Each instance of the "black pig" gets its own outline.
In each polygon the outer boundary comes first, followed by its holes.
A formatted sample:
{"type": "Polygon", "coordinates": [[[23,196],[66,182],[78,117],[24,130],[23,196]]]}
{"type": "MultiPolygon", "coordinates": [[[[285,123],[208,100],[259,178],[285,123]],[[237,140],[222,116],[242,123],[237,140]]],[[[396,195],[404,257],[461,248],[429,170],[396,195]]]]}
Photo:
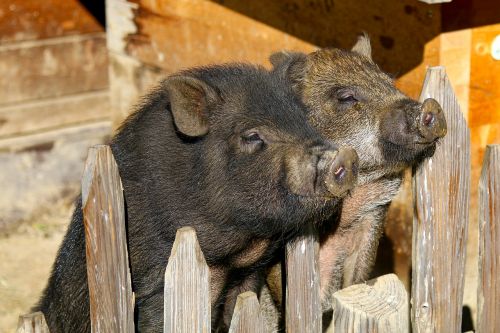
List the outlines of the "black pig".
{"type": "MultiPolygon", "coordinates": [[[[329,222],[320,224],[320,276],[323,307],[325,311],[331,309],[332,294],[337,290],[363,281],[367,278],[373,264],[388,207],[400,187],[404,169],[417,164],[434,153],[438,139],[446,135],[446,123],[442,109],[435,100],[429,99],[419,103],[407,97],[395,87],[391,78],[380,70],[371,57],[371,46],[367,36],[361,36],[351,51],[332,48],[322,49],[308,55],[300,53],[280,52],[271,56],[274,74],[288,78],[293,88],[308,107],[308,120],[324,137],[340,145],[352,146],[357,150],[359,157],[359,180],[357,186],[339,207],[339,211],[332,216],[329,222]]],[[[271,292],[279,305],[281,297],[279,270],[274,268],[268,278],[271,292]]]]}
{"type": "MultiPolygon", "coordinates": [[[[136,112],[128,118],[110,144],[122,178],[127,209],[127,230],[132,282],[136,298],[137,330],[144,332],[161,332],[163,323],[163,276],[177,229],[184,226],[193,226],[211,272],[211,297],[214,326],[222,316],[223,326],[227,327],[237,294],[249,290],[258,291],[264,267],[275,260],[276,254],[285,242],[299,235],[303,226],[312,221],[324,220],[335,207],[339,200],[355,184],[357,156],[353,149],[337,150],[332,144],[322,139],[306,120],[304,107],[284,80],[262,69],[248,65],[228,65],[189,70],[167,78],[146,98],[136,112]]],[[[45,314],[51,332],[90,332],[89,305],[81,205],[79,200],[66,236],[57,256],[48,285],[37,308],[45,314]]]]}

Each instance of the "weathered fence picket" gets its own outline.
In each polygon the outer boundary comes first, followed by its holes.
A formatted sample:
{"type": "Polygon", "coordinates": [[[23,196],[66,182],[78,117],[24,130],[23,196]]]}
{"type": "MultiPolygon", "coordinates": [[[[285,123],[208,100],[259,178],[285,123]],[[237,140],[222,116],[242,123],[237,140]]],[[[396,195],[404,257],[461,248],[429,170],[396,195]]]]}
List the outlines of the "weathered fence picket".
{"type": "Polygon", "coordinates": [[[404,286],[395,274],[388,274],[369,281],[363,284],[359,284],[348,287],[337,292],[333,296],[333,322],[332,329],[327,333],[362,333],[366,332],[377,333],[408,333],[410,328],[408,296],[404,286]]]}
{"type": "Polygon", "coordinates": [[[195,230],[190,227],[186,227],[178,229],[171,252],[165,273],[164,296],[164,333],[190,333],[194,332],[207,333],[211,332],[210,276],[208,267],[205,260],[204,256],[198,243],[195,230]]]}
{"type": "Polygon", "coordinates": [[[439,102],[445,113],[448,129],[448,133],[437,148],[434,156],[425,161],[421,167],[417,169],[414,178],[414,206],[412,269],[412,317],[413,331],[417,333],[428,332],[460,332],[461,326],[466,242],[469,210],[470,157],[470,133],[443,67],[432,67],[428,69],[420,99],[433,98],[439,102]]]}
{"type": "Polygon", "coordinates": [[[318,238],[310,226],[308,235],[297,241],[291,243],[287,245],[286,254],[286,300],[285,304],[286,318],[286,329],[288,333],[299,333],[303,332],[318,333],[322,332],[322,312],[320,294],[320,285],[318,259],[319,255],[319,243],[318,238]]]}
{"type": "Polygon", "coordinates": [[[481,175],[479,187],[479,266],[478,302],[477,327],[477,333],[498,332],[500,325],[500,145],[491,145],[486,147],[481,175]]]}
{"type": "Polygon", "coordinates": [[[16,333],[50,333],[46,323],[45,318],[42,312],[37,312],[33,313],[19,316],[18,326],[16,333]]]}
{"type": "Polygon", "coordinates": [[[232,318],[229,333],[265,333],[266,329],[261,313],[260,306],[255,293],[253,292],[244,292],[238,296],[232,318]]]}
{"type": "Polygon", "coordinates": [[[109,146],[99,145],[90,148],[82,179],[82,209],[84,218],[88,283],[89,287],[91,329],[93,333],[122,332],[134,332],[134,298],[132,293],[126,240],[123,189],[117,166],[109,146]]]}

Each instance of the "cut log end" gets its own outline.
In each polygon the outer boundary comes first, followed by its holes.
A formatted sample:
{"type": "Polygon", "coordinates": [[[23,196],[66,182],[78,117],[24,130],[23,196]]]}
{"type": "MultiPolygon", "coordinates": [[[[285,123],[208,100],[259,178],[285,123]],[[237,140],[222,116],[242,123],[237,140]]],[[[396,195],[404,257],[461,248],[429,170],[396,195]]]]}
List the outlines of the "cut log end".
{"type": "Polygon", "coordinates": [[[409,315],[408,296],[403,284],[394,274],[389,274],[367,282],[363,284],[354,285],[341,290],[337,292],[333,295],[333,311],[335,332],[348,332],[359,333],[367,331],[374,332],[409,332],[409,315]],[[357,325],[351,325],[354,321],[357,325]]]}

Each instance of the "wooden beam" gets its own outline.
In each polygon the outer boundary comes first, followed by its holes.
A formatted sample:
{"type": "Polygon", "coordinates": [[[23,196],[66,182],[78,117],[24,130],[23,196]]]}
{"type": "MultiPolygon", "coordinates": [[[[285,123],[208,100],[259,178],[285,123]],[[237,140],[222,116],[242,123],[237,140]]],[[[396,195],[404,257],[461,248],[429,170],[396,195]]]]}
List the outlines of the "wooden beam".
{"type": "Polygon", "coordinates": [[[73,35],[103,32],[103,28],[78,0],[46,0],[42,1],[34,0],[13,0],[0,2],[0,44],[29,40],[52,38],[73,35]]]}
{"type": "Polygon", "coordinates": [[[0,45],[0,69],[2,74],[0,78],[0,104],[4,104],[37,99],[54,97],[107,88],[108,84],[108,66],[105,35],[101,33],[93,34],[68,36],[44,40],[26,41],[15,43],[0,45]]]}
{"type": "Polygon", "coordinates": [[[78,94],[23,103],[0,107],[0,139],[21,135],[27,135],[74,125],[78,125],[83,123],[96,121],[111,120],[111,113],[109,99],[109,90],[102,90],[78,94]]]}

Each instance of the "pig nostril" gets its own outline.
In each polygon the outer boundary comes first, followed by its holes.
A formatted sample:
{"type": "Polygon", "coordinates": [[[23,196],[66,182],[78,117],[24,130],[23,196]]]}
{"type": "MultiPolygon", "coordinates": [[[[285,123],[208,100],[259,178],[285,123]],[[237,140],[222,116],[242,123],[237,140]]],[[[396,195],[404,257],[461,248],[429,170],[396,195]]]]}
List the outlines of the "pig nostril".
{"type": "Polygon", "coordinates": [[[434,120],[434,115],[431,113],[426,113],[423,120],[423,124],[426,126],[428,126],[432,125],[432,124],[434,120]]]}
{"type": "Polygon", "coordinates": [[[335,177],[337,181],[341,181],[345,176],[346,172],[346,170],[344,166],[339,166],[334,173],[335,177]]]}

